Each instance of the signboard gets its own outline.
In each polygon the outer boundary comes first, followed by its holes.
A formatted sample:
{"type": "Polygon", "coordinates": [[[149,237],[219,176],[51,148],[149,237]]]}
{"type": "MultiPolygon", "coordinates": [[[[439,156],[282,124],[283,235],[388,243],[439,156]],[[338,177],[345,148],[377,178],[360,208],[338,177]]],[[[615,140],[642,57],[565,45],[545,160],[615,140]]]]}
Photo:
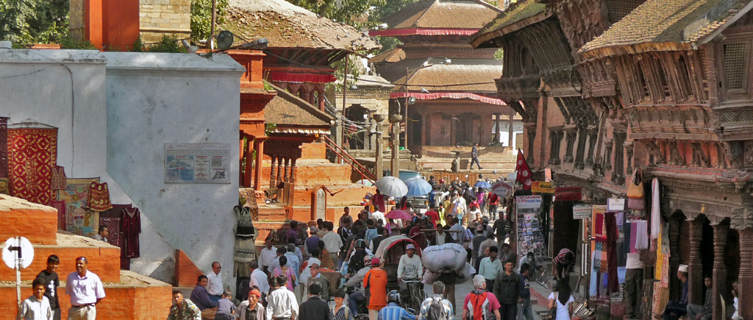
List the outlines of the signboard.
{"type": "Polygon", "coordinates": [[[27,268],[32,263],[34,256],[34,250],[32,245],[28,239],[24,237],[12,237],[5,241],[2,251],[2,257],[3,261],[9,268],[14,269],[16,268],[16,262],[18,262],[20,268],[27,268]]]}
{"type": "Polygon", "coordinates": [[[552,172],[551,168],[547,168],[549,167],[545,168],[545,181],[550,182],[553,180],[552,177],[552,172]]]}
{"type": "Polygon", "coordinates": [[[213,143],[185,143],[181,144],[165,144],[165,183],[172,184],[228,184],[231,182],[230,177],[231,146],[229,144],[213,143]]]}
{"type": "Polygon", "coordinates": [[[625,198],[609,198],[611,199],[607,199],[607,211],[624,211],[626,207],[625,204],[626,201],[625,198]]]}
{"type": "Polygon", "coordinates": [[[503,182],[499,182],[492,185],[492,192],[501,198],[506,198],[512,189],[512,187],[510,184],[503,182]]]}
{"type": "Polygon", "coordinates": [[[592,215],[592,207],[591,205],[583,204],[577,204],[573,206],[573,219],[580,220],[586,219],[590,219],[592,215]]]}
{"type": "Polygon", "coordinates": [[[546,254],[544,246],[543,229],[539,217],[539,213],[541,209],[542,199],[540,195],[534,195],[530,196],[516,196],[516,203],[517,231],[517,242],[518,256],[522,256],[532,251],[536,256],[541,256],[546,254]]]}
{"type": "Polygon", "coordinates": [[[531,191],[533,193],[550,194],[554,194],[555,192],[555,188],[552,182],[533,181],[531,191]]]}

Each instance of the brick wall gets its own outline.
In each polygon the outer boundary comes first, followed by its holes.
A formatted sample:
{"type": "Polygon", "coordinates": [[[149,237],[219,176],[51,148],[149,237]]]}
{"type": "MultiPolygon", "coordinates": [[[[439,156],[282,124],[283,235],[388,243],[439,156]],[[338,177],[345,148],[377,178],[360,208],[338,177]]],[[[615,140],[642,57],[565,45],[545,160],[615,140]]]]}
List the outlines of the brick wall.
{"type": "Polygon", "coordinates": [[[197,279],[199,275],[204,274],[190,259],[183,251],[178,249],[176,252],[176,262],[175,269],[176,285],[179,287],[192,287],[196,285],[197,279]]]}
{"type": "Polygon", "coordinates": [[[169,35],[177,37],[179,39],[184,39],[190,37],[190,0],[140,0],[140,9],[139,13],[140,19],[140,35],[143,43],[147,44],[159,41],[163,35],[169,35]]]}

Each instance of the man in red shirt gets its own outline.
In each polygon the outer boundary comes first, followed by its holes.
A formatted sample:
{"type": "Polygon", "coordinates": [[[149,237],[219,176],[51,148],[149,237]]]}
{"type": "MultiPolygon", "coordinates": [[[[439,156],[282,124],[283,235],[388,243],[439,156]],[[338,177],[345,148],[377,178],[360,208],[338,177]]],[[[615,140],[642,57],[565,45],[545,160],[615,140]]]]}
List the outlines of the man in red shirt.
{"type": "Polygon", "coordinates": [[[428,211],[425,214],[430,220],[435,229],[436,227],[436,221],[440,220],[439,219],[439,214],[438,214],[436,206],[432,205],[428,211]]]}
{"type": "Polygon", "coordinates": [[[372,268],[365,274],[363,282],[363,287],[369,291],[368,312],[369,320],[378,320],[378,311],[387,305],[387,283],[388,279],[387,274],[381,267],[380,259],[375,257],[371,262],[372,268]]]}

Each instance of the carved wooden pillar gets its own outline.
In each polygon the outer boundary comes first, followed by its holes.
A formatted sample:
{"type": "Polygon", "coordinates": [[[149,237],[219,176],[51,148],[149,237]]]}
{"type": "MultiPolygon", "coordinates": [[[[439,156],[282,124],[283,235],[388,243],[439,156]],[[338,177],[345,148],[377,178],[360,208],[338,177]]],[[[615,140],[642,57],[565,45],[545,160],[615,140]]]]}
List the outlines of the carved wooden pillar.
{"type": "Polygon", "coordinates": [[[585,153],[586,143],[587,130],[584,128],[579,128],[578,131],[577,143],[577,147],[575,161],[575,167],[582,170],[584,167],[584,157],[585,153]]]}
{"type": "Polygon", "coordinates": [[[725,261],[727,236],[729,229],[729,224],[728,220],[712,222],[713,230],[713,243],[714,259],[712,273],[712,290],[713,312],[712,319],[724,319],[722,311],[722,302],[720,298],[722,293],[727,297],[727,273],[725,261]]]}
{"type": "Polygon", "coordinates": [[[560,163],[559,158],[558,150],[559,138],[559,132],[553,129],[550,133],[550,152],[549,159],[548,163],[552,165],[557,165],[560,163]]]}
{"type": "MultiPolygon", "coordinates": [[[[509,116],[508,123],[508,144],[510,149],[514,149],[513,140],[514,142],[513,136],[514,132],[513,128],[514,122],[514,114],[510,114],[509,116]]],[[[497,128],[499,128],[499,124],[501,124],[501,114],[499,114],[498,117],[498,123],[497,128]]]]}
{"type": "Polygon", "coordinates": [[[622,185],[624,182],[624,164],[623,160],[624,154],[624,144],[626,137],[626,133],[622,132],[615,132],[614,137],[615,146],[614,163],[614,167],[612,173],[612,182],[618,185],[622,185]]]}
{"type": "Polygon", "coordinates": [[[245,158],[245,169],[243,178],[243,182],[242,187],[252,187],[252,179],[253,174],[252,173],[256,168],[254,165],[254,158],[252,157],[254,148],[255,142],[254,140],[249,139],[246,146],[246,150],[244,150],[245,158]]]}
{"type": "Polygon", "coordinates": [[[739,314],[744,319],[753,319],[753,228],[747,228],[739,231],[739,241],[740,259],[738,285],[739,303],[739,314]]]}
{"type": "Polygon", "coordinates": [[[291,161],[289,177],[289,187],[288,200],[287,200],[290,206],[294,206],[295,185],[296,163],[296,158],[292,158],[291,161]]]}
{"type": "Polygon", "coordinates": [[[633,146],[632,142],[625,144],[626,161],[627,163],[626,175],[628,176],[632,175],[633,169],[633,146]]]}
{"type": "Polygon", "coordinates": [[[688,299],[689,303],[703,305],[704,296],[703,295],[703,270],[701,260],[700,244],[702,237],[702,231],[703,221],[699,218],[694,218],[693,220],[689,220],[689,240],[688,283],[688,299]]]}
{"type": "Polygon", "coordinates": [[[679,297],[681,290],[680,281],[673,275],[675,275],[680,263],[680,247],[679,243],[680,239],[680,233],[682,221],[681,217],[674,216],[670,221],[669,227],[670,247],[670,251],[669,264],[670,268],[668,273],[670,276],[670,297],[679,297]]]}
{"type": "Polygon", "coordinates": [[[577,132],[576,132],[575,128],[571,128],[573,129],[568,129],[566,132],[566,152],[564,158],[564,162],[568,163],[569,162],[573,162],[574,158],[573,157],[573,149],[577,132]]]}
{"type": "Polygon", "coordinates": [[[261,178],[263,166],[262,167],[263,159],[263,151],[264,145],[263,140],[254,140],[255,147],[254,148],[256,151],[255,157],[254,174],[254,190],[261,190],[261,178]]]}
{"type": "Polygon", "coordinates": [[[269,178],[270,184],[270,189],[275,187],[276,185],[276,177],[275,172],[277,157],[273,155],[271,155],[270,175],[270,180],[269,178]]]}
{"type": "Polygon", "coordinates": [[[594,128],[588,130],[588,146],[589,144],[588,153],[585,161],[585,165],[590,166],[594,165],[593,164],[594,153],[594,149],[596,145],[596,139],[598,131],[598,129],[594,128]]]}
{"type": "Polygon", "coordinates": [[[289,174],[290,170],[290,157],[286,157],[288,156],[284,157],[284,162],[283,177],[283,181],[286,183],[288,183],[290,178],[289,174]]]}
{"type": "Polygon", "coordinates": [[[493,138],[494,143],[500,143],[500,130],[499,123],[500,125],[499,119],[501,115],[500,113],[493,113],[493,125],[494,129],[493,138]]]}
{"type": "Polygon", "coordinates": [[[282,182],[281,177],[281,169],[283,164],[282,163],[283,160],[282,156],[277,156],[277,169],[275,177],[275,182],[276,184],[280,182],[282,182]]]}

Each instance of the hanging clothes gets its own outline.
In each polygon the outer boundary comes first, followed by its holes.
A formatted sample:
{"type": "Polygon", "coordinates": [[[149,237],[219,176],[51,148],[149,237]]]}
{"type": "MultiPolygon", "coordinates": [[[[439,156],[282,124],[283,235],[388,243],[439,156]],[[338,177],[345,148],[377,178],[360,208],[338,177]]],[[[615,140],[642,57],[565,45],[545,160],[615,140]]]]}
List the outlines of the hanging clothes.
{"type": "Polygon", "coordinates": [[[64,169],[64,167],[56,165],[53,169],[52,173],[51,182],[51,187],[53,191],[62,190],[66,190],[67,180],[66,175],[64,169]]]}
{"type": "Polygon", "coordinates": [[[634,250],[630,251],[634,253],[639,250],[648,249],[649,245],[647,226],[647,221],[643,220],[634,220],[632,228],[636,230],[631,230],[631,237],[635,237],[634,244],[634,250]]]}
{"type": "Polygon", "coordinates": [[[660,187],[659,182],[657,177],[652,179],[651,218],[651,239],[655,239],[659,236],[661,220],[660,215],[661,211],[660,204],[660,187]]]}
{"type": "Polygon", "coordinates": [[[57,149],[57,128],[14,128],[8,130],[8,156],[9,180],[11,195],[28,200],[28,201],[45,205],[49,205],[54,198],[51,186],[51,178],[53,169],[56,163],[57,149]]]}
{"type": "Polygon", "coordinates": [[[617,267],[618,263],[617,258],[617,241],[619,236],[617,228],[616,217],[616,212],[607,212],[605,215],[605,221],[607,237],[606,243],[607,251],[607,264],[608,268],[607,272],[608,278],[608,282],[607,293],[609,294],[619,291],[619,284],[617,267]]]}
{"type": "Polygon", "coordinates": [[[58,230],[65,230],[66,224],[66,205],[65,201],[57,200],[52,200],[49,205],[57,210],[57,214],[58,230]]]}
{"type": "Polygon", "coordinates": [[[122,252],[125,252],[122,255],[128,258],[138,258],[140,254],[139,247],[139,235],[141,231],[140,212],[138,208],[124,208],[122,217],[121,218],[121,229],[123,236],[123,241],[122,252]]]}
{"type": "Polygon", "coordinates": [[[0,117],[0,193],[9,194],[8,179],[9,172],[8,157],[8,130],[7,125],[8,117],[0,117]]]}
{"type": "Polygon", "coordinates": [[[90,183],[89,190],[88,206],[90,210],[100,212],[108,210],[112,208],[110,200],[109,190],[108,186],[106,182],[98,183],[94,181],[90,183]]]}
{"type": "Polygon", "coordinates": [[[124,209],[128,209],[132,208],[132,204],[113,204],[111,209],[103,212],[100,215],[100,225],[107,226],[110,234],[108,240],[110,244],[123,248],[123,236],[121,228],[122,222],[122,217],[124,213],[124,209]]]}

